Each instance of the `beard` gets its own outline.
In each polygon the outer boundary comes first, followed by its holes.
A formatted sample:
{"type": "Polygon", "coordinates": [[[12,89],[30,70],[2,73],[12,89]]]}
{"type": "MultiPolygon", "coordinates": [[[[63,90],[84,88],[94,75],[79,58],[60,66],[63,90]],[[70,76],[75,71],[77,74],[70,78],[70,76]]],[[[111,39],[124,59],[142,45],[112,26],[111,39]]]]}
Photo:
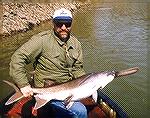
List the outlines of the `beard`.
{"type": "Polygon", "coordinates": [[[67,42],[70,37],[70,32],[66,30],[62,30],[58,32],[54,30],[55,35],[63,42],[67,42]]]}

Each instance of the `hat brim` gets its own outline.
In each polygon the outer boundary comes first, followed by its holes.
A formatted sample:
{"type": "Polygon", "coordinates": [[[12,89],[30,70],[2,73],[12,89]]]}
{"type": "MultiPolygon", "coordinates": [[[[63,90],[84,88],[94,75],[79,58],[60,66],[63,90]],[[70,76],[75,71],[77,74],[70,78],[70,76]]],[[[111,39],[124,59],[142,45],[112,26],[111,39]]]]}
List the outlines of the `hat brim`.
{"type": "Polygon", "coordinates": [[[72,18],[68,16],[59,16],[61,17],[56,17],[52,20],[55,22],[72,22],[72,18]]]}

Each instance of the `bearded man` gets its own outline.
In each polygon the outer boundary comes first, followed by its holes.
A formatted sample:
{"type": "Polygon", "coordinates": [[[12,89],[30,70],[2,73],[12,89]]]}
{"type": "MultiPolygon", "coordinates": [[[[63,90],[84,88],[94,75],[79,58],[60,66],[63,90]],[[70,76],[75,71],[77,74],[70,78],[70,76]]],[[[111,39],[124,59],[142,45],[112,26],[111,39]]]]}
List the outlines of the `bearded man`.
{"type": "MultiPolygon", "coordinates": [[[[27,74],[25,66],[33,62],[35,74],[34,75],[34,87],[42,87],[51,86],[56,84],[60,84],[77,78],[85,74],[83,67],[82,50],[80,42],[72,35],[71,34],[72,15],[70,11],[66,9],[62,8],[60,9],[55,11],[53,17],[53,22],[54,28],[50,32],[50,30],[42,32],[33,36],[29,41],[24,44],[17,50],[15,52],[12,56],[10,64],[10,74],[15,82],[18,86],[25,97],[32,96],[33,94],[33,90],[32,92],[31,86],[27,77],[27,74]]],[[[49,113],[48,117],[67,118],[87,118],[87,111],[84,105],[80,102],[74,102],[74,104],[68,109],[66,109],[64,102],[56,100],[53,100],[48,103],[42,108],[38,109],[45,109],[43,110],[42,111],[43,115],[49,113]],[[50,106],[52,110],[56,112],[53,117],[49,112],[48,106],[49,108],[50,106]]],[[[46,118],[46,116],[43,117],[46,118]]]]}

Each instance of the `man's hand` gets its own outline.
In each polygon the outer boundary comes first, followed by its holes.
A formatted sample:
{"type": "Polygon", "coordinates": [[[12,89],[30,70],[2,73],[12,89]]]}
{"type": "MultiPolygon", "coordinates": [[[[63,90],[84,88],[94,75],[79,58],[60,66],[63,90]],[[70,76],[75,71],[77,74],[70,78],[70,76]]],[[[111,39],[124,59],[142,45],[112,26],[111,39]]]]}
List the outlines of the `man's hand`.
{"type": "Polygon", "coordinates": [[[33,93],[32,89],[30,85],[26,86],[22,88],[20,88],[21,91],[24,96],[24,97],[28,97],[33,95],[33,93]]]}

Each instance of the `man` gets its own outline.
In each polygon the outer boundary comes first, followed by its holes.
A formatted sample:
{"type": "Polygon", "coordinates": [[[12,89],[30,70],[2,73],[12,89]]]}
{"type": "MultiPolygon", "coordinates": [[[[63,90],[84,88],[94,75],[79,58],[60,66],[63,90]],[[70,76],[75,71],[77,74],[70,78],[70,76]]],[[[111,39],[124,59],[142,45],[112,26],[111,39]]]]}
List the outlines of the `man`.
{"type": "MultiPolygon", "coordinates": [[[[58,84],[69,81],[85,74],[83,68],[82,51],[80,42],[73,36],[70,34],[71,30],[72,19],[72,15],[70,11],[64,8],[54,11],[53,20],[54,27],[52,31],[45,31],[36,35],[35,35],[27,42],[18,49],[13,55],[11,59],[10,66],[10,74],[13,78],[16,83],[25,97],[30,96],[34,95],[33,94],[31,87],[27,78],[27,73],[25,67],[28,64],[32,62],[34,63],[35,74],[34,77],[34,87],[40,87],[51,86],[54,84],[58,84]]],[[[56,111],[55,117],[66,118],[72,117],[73,118],[86,118],[87,116],[87,111],[85,107],[82,103],[78,102],[75,102],[72,107],[68,110],[65,108],[64,103],[56,100],[54,100],[49,103],[52,108],[56,111]]]]}

